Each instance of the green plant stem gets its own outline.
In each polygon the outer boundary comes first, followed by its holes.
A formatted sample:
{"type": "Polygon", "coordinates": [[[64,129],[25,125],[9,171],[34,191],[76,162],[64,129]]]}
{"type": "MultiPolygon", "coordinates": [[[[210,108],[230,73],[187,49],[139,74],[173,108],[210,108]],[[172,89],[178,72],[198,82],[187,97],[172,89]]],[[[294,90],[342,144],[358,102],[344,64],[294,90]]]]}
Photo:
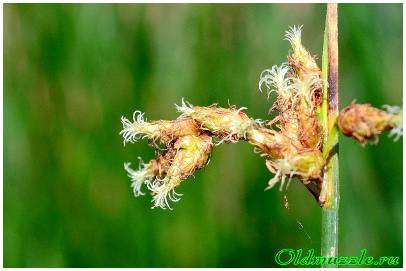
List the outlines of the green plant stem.
{"type": "MultiPolygon", "coordinates": [[[[325,40],[322,53],[327,55],[327,57],[323,56],[323,76],[327,77],[328,87],[325,87],[322,109],[323,119],[328,121],[322,121],[323,129],[325,132],[325,138],[323,142],[323,152],[327,161],[324,172],[322,193],[321,196],[323,200],[322,213],[321,255],[327,257],[334,257],[338,255],[338,226],[339,218],[338,214],[339,208],[339,171],[338,148],[338,135],[336,123],[339,111],[338,86],[338,39],[337,4],[327,4],[326,26],[325,33],[325,40]]],[[[326,263],[324,267],[334,267],[338,265],[326,263]]]]}

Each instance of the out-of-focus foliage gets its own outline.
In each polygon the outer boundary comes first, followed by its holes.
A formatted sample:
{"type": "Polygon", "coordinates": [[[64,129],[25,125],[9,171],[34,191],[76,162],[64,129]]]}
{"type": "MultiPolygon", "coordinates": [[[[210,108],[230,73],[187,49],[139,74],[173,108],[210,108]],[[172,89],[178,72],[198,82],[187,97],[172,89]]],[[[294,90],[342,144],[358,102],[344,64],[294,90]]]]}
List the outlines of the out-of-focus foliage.
{"type": "MultiPolygon", "coordinates": [[[[303,42],[313,53],[321,56],[325,9],[323,5],[286,5],[272,4],[250,5],[89,5],[40,5],[6,4],[4,10],[4,262],[6,267],[186,267],[275,267],[274,254],[278,249],[287,247],[320,250],[320,209],[301,183],[293,182],[286,193],[277,190],[263,191],[272,175],[249,145],[243,143],[223,145],[215,149],[209,166],[197,173],[177,191],[184,194],[181,201],[173,205],[175,211],[151,210],[150,195],[134,199],[123,165],[125,161],[137,162],[137,155],[148,161],[155,154],[145,141],[122,147],[120,115],[130,116],[135,109],[145,111],[148,119],[175,118],[174,104],[184,97],[195,105],[212,104],[246,106],[251,117],[266,119],[271,102],[256,90],[260,71],[287,60],[288,43],[281,38],[290,25],[304,25],[303,42]],[[285,207],[285,194],[289,204],[289,211],[285,207]],[[304,225],[303,231],[297,221],[304,225]]],[[[340,143],[341,208],[340,213],[340,255],[358,255],[360,248],[367,248],[372,256],[402,256],[402,141],[395,142],[382,135],[379,145],[362,147],[352,140],[342,137],[340,143]]],[[[355,99],[377,106],[384,104],[400,104],[402,99],[402,4],[384,5],[358,5],[340,5],[340,79],[342,107],[355,99]]]]}

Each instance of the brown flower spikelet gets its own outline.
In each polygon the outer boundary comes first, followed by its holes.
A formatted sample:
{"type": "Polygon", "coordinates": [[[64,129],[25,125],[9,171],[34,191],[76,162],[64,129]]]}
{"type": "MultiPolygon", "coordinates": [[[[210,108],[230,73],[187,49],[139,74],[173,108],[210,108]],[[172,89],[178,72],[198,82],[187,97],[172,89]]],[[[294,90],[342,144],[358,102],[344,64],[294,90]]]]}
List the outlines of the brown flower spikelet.
{"type": "Polygon", "coordinates": [[[338,118],[338,126],[342,133],[353,138],[359,142],[364,143],[368,141],[375,141],[378,135],[385,131],[392,129],[398,125],[401,116],[397,115],[391,114],[383,110],[372,107],[370,104],[358,104],[352,103],[341,111],[338,118]]]}
{"type": "Polygon", "coordinates": [[[209,131],[217,137],[221,139],[221,141],[228,141],[235,142],[246,137],[246,131],[255,121],[249,118],[243,111],[245,108],[236,109],[235,107],[225,108],[219,107],[215,105],[205,107],[193,106],[182,101],[182,105],[177,107],[178,112],[182,113],[182,116],[187,116],[193,118],[199,125],[201,129],[209,131]]]}
{"type": "Polygon", "coordinates": [[[288,56],[288,63],[294,70],[298,75],[300,79],[303,79],[310,75],[312,76],[319,77],[321,72],[313,57],[304,47],[301,42],[301,32],[302,26],[298,27],[294,26],[287,31],[285,35],[285,39],[289,41],[292,47],[293,53],[288,56]]]}
{"type": "Polygon", "coordinates": [[[301,27],[293,26],[286,32],[285,37],[290,43],[292,47],[292,52],[288,57],[288,66],[284,63],[279,67],[275,66],[270,69],[263,71],[259,85],[261,91],[262,84],[266,84],[268,90],[268,95],[273,92],[277,93],[276,100],[271,109],[276,109],[279,114],[271,123],[276,123],[281,132],[292,140],[293,143],[300,148],[308,150],[319,149],[322,136],[322,129],[316,114],[322,102],[322,91],[323,83],[320,77],[320,71],[313,57],[305,48],[301,42],[301,27]]]}
{"type": "Polygon", "coordinates": [[[139,139],[143,138],[147,138],[153,142],[162,144],[167,145],[171,142],[179,137],[189,135],[199,135],[201,131],[194,120],[188,117],[183,117],[173,120],[161,120],[149,122],[145,121],[143,116],[144,114],[139,111],[136,111],[133,116],[133,122],[130,121],[122,116],[122,120],[123,129],[120,133],[124,138],[124,143],[129,142],[133,143],[139,139]]]}
{"type": "Polygon", "coordinates": [[[289,138],[283,134],[279,132],[261,127],[251,127],[247,132],[247,141],[257,149],[263,156],[267,156],[271,159],[281,159],[285,157],[290,153],[296,153],[297,151],[296,147],[292,144],[289,138]]]}
{"type": "Polygon", "coordinates": [[[178,201],[180,195],[175,192],[174,190],[181,182],[189,177],[197,170],[203,167],[208,161],[212,148],[212,138],[205,134],[199,135],[201,136],[190,135],[178,138],[174,143],[172,147],[168,150],[169,156],[161,162],[164,166],[166,170],[165,177],[156,179],[156,180],[148,185],[148,188],[153,192],[153,201],[154,203],[153,208],[158,207],[171,209],[168,200],[178,201]]]}
{"type": "Polygon", "coordinates": [[[318,107],[321,106],[322,100],[322,91],[323,83],[320,77],[321,72],[314,58],[301,43],[301,27],[294,27],[290,27],[290,31],[287,31],[285,37],[291,44],[293,52],[292,54],[288,56],[288,62],[294,72],[291,75],[296,77],[298,92],[301,94],[298,102],[294,106],[294,110],[298,119],[298,137],[304,148],[309,149],[315,149],[319,147],[321,140],[321,126],[315,114],[318,107]]]}

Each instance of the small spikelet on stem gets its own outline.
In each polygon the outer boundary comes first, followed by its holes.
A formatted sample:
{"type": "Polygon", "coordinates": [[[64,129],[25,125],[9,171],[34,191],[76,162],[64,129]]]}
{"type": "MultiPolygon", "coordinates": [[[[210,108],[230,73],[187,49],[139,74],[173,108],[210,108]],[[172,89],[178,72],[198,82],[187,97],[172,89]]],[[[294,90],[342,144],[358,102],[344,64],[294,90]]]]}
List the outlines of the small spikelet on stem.
{"type": "Polygon", "coordinates": [[[167,145],[171,142],[182,136],[189,135],[198,135],[200,132],[199,128],[193,119],[186,117],[181,117],[177,119],[173,120],[160,120],[151,122],[147,122],[144,118],[144,114],[139,111],[135,111],[133,115],[133,122],[129,121],[127,118],[123,117],[121,119],[123,126],[123,130],[119,133],[123,136],[124,144],[128,142],[133,143],[138,140],[142,138],[147,138],[155,142],[156,141],[165,145],[167,145]]]}
{"type": "Polygon", "coordinates": [[[314,58],[304,47],[301,42],[301,34],[302,26],[298,27],[293,25],[285,34],[285,40],[289,41],[292,47],[293,53],[288,58],[289,65],[294,69],[298,76],[298,77],[302,79],[307,76],[320,76],[320,70],[316,63],[314,58]]]}
{"type": "Polygon", "coordinates": [[[279,132],[261,127],[252,127],[247,130],[247,141],[257,149],[261,153],[265,156],[271,159],[280,159],[287,156],[290,153],[298,151],[295,146],[294,146],[289,138],[283,134],[279,132]]]}
{"type": "Polygon", "coordinates": [[[402,114],[402,110],[398,107],[386,106],[387,111],[382,110],[375,108],[368,104],[357,104],[353,103],[341,111],[338,118],[338,127],[344,135],[352,137],[362,144],[369,142],[376,143],[378,139],[378,135],[385,131],[389,130],[393,131],[391,135],[395,135],[395,140],[399,138],[403,133],[402,114]]]}
{"type": "Polygon", "coordinates": [[[138,172],[131,171],[126,168],[129,173],[130,178],[134,179],[134,187],[136,187],[137,195],[141,195],[139,188],[144,182],[153,195],[153,208],[159,207],[163,209],[171,209],[170,202],[179,202],[181,194],[175,193],[175,188],[177,187],[197,170],[203,167],[208,161],[212,148],[212,138],[207,135],[203,134],[198,136],[193,135],[189,135],[178,138],[175,142],[171,144],[165,153],[149,163],[151,167],[148,172],[152,172],[151,176],[145,173],[144,167],[138,172]],[[147,179],[144,175],[148,175],[147,179]]]}
{"type": "Polygon", "coordinates": [[[189,117],[195,120],[200,126],[199,128],[209,132],[220,138],[219,145],[223,142],[236,142],[241,139],[245,138],[247,129],[252,125],[258,122],[252,119],[251,119],[242,111],[247,108],[243,107],[237,109],[234,107],[226,108],[222,108],[215,105],[204,107],[190,105],[182,100],[182,105],[180,106],[176,105],[176,109],[181,113],[183,117],[189,117]]]}

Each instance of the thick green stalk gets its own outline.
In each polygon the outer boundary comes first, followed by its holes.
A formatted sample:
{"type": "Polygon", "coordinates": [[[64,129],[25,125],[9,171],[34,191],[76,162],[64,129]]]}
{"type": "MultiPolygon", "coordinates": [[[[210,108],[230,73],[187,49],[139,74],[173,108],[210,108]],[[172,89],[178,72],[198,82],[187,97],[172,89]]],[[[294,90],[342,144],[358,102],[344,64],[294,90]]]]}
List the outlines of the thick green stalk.
{"type": "MultiPolygon", "coordinates": [[[[338,214],[339,206],[339,177],[338,142],[338,135],[336,123],[339,111],[338,86],[338,39],[337,4],[327,4],[327,9],[325,35],[323,50],[323,79],[327,81],[328,85],[324,84],[322,111],[322,123],[325,134],[323,142],[323,154],[327,161],[324,174],[322,191],[320,196],[324,203],[322,209],[321,255],[327,257],[334,257],[338,255],[338,226],[339,218],[338,214]]],[[[325,266],[333,267],[338,265],[332,263],[326,263],[325,266]]]]}

